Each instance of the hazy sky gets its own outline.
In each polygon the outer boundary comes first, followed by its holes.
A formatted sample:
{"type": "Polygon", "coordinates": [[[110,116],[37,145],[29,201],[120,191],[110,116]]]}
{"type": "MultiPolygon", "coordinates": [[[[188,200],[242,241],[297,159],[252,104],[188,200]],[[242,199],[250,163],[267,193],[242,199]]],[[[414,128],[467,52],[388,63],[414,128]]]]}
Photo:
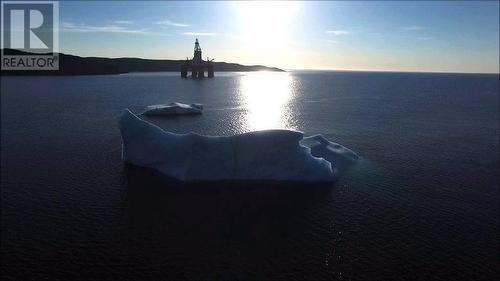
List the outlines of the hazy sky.
{"type": "Polygon", "coordinates": [[[213,57],[217,61],[225,61],[246,64],[260,64],[290,69],[332,69],[478,72],[499,72],[499,2],[460,1],[411,1],[327,2],[230,2],[226,1],[208,2],[170,2],[150,1],[140,2],[118,1],[96,2],[60,2],[60,52],[86,56],[161,58],[166,59],[181,59],[192,57],[194,38],[199,38],[204,57],[213,57]]]}

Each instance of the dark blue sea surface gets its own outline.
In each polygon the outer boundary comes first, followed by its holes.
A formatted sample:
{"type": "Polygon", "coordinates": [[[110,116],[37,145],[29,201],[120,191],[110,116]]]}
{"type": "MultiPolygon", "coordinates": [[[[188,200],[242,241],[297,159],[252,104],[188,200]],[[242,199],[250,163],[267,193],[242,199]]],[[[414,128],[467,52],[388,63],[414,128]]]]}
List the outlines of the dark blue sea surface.
{"type": "Polygon", "coordinates": [[[180,78],[178,73],[142,73],[118,75],[52,77],[1,77],[1,271],[3,280],[349,280],[497,280],[499,276],[499,76],[481,74],[340,72],[293,71],[285,73],[217,73],[214,79],[194,80],[180,78]],[[199,185],[184,185],[168,182],[152,171],[123,164],[121,160],[121,139],[117,121],[125,107],[139,114],[147,105],[175,102],[204,104],[204,113],[198,116],[142,117],[166,130],[182,133],[191,131],[211,135],[225,135],[271,128],[285,128],[303,131],[307,135],[320,133],[330,140],[350,148],[361,156],[360,162],[331,185],[283,185],[272,183],[226,183],[199,185]]]}

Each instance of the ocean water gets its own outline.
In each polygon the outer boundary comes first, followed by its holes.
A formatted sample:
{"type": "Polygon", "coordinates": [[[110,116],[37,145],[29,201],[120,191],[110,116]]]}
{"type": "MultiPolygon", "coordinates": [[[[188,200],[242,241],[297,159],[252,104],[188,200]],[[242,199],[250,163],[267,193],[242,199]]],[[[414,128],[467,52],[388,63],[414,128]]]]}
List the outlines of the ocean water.
{"type": "Polygon", "coordinates": [[[137,73],[121,75],[59,77],[1,77],[1,271],[3,280],[342,280],[495,280],[499,277],[498,257],[499,241],[499,75],[472,74],[342,72],[297,71],[285,73],[216,73],[216,78],[201,80],[181,79],[177,73],[137,73]],[[205,110],[202,116],[162,117],[142,117],[169,131],[225,135],[270,128],[285,128],[303,131],[308,135],[318,133],[357,152],[363,159],[332,185],[237,184],[183,185],[166,182],[152,171],[123,164],[120,157],[121,140],[117,122],[124,107],[138,113],[147,105],[173,102],[204,103],[205,110]]]}

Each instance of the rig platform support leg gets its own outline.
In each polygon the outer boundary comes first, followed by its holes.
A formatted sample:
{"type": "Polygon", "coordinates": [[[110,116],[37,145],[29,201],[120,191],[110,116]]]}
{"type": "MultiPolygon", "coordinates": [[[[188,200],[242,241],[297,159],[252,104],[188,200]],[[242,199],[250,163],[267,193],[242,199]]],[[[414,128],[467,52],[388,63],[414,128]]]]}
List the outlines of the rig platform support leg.
{"type": "Polygon", "coordinates": [[[188,71],[186,66],[181,66],[181,76],[182,78],[186,78],[187,77],[187,73],[188,71]]]}
{"type": "Polygon", "coordinates": [[[209,78],[213,78],[214,76],[214,70],[212,65],[209,65],[208,68],[208,73],[207,73],[209,78]]]}

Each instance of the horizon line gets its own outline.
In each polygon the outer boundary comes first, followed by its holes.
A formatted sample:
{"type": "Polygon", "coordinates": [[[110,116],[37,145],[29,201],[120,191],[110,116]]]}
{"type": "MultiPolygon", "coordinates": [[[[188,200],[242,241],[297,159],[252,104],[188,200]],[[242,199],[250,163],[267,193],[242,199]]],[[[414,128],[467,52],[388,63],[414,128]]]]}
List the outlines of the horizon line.
{"type": "MultiPolygon", "coordinates": [[[[500,71],[498,72],[471,72],[439,70],[407,70],[393,69],[389,70],[383,69],[346,69],[324,68],[287,68],[276,66],[269,66],[265,64],[242,64],[248,66],[264,66],[270,68],[277,68],[286,71],[311,71],[354,72],[378,72],[401,73],[429,73],[452,74],[495,74],[500,75],[500,71]]],[[[93,58],[116,59],[132,59],[155,60],[163,60],[180,61],[184,61],[184,59],[155,58],[133,57],[129,56],[119,57],[93,56],[85,56],[67,53],[59,52],[55,53],[61,54],[80,57],[85,58],[93,58]]],[[[13,50],[21,52],[30,53],[30,52],[9,48],[1,48],[1,54],[3,58],[3,50],[13,50]]],[[[215,61],[213,62],[230,63],[240,64],[242,63],[237,62],[215,61]]],[[[49,54],[47,53],[38,53],[41,54],[49,54]]]]}
{"type": "Polygon", "coordinates": [[[473,72],[451,71],[443,71],[421,70],[393,70],[371,69],[344,69],[322,68],[283,68],[283,70],[288,71],[320,71],[343,72],[378,72],[401,73],[429,73],[452,74],[493,74],[500,75],[500,72],[473,72]]]}

